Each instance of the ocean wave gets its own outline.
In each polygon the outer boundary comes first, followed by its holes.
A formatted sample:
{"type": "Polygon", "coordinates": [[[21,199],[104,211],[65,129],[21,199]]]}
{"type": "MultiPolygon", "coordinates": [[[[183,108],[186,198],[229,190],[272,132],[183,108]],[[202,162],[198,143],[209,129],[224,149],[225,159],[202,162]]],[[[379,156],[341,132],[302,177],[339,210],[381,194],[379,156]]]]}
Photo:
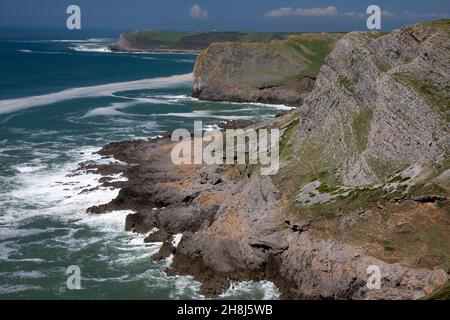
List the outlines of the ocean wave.
{"type": "Polygon", "coordinates": [[[2,40],[6,42],[25,43],[89,43],[94,42],[92,43],[105,42],[112,42],[115,40],[112,38],[91,38],[87,39],[55,39],[35,40],[2,40]]]}
{"type": "Polygon", "coordinates": [[[172,59],[171,61],[175,62],[184,63],[194,63],[197,61],[194,59],[172,59]]]}
{"type": "Polygon", "coordinates": [[[46,232],[48,232],[48,230],[44,229],[32,229],[34,228],[28,229],[20,229],[8,227],[0,227],[0,240],[5,241],[3,240],[19,238],[39,234],[46,232]]]}
{"type": "Polygon", "coordinates": [[[164,99],[170,102],[177,103],[189,101],[202,102],[202,101],[196,98],[186,95],[155,95],[155,99],[156,98],[164,99]]]}
{"type": "MultiPolygon", "coordinates": [[[[17,184],[14,189],[1,195],[0,204],[4,209],[0,218],[0,241],[0,260],[5,260],[11,262],[50,262],[47,258],[43,259],[38,250],[33,255],[23,254],[22,249],[31,246],[50,246],[54,249],[58,248],[66,250],[68,254],[79,252],[92,246],[104,248],[100,243],[110,243],[113,247],[103,249],[98,253],[106,256],[105,260],[113,270],[115,264],[132,264],[148,258],[149,254],[159,250],[159,245],[146,245],[143,240],[146,235],[141,235],[125,231],[124,227],[126,216],[134,211],[127,210],[116,211],[103,215],[92,215],[86,214],[86,207],[107,203],[118,195],[119,189],[113,189],[109,187],[103,187],[99,182],[100,175],[83,171],[75,170],[80,162],[111,163],[122,163],[114,158],[105,158],[93,153],[99,149],[91,146],[72,150],[68,154],[73,160],[58,168],[54,167],[42,171],[22,172],[18,171],[14,179],[17,184]],[[44,223],[50,225],[48,221],[54,221],[68,227],[60,227],[39,229],[28,226],[44,223]],[[40,236],[36,241],[26,240],[29,236],[50,233],[44,237],[40,236]],[[79,233],[83,234],[89,229],[89,236],[84,236],[80,238],[79,233]],[[21,238],[21,242],[13,241],[17,238],[21,238]],[[117,253],[111,253],[111,249],[117,253]]],[[[119,174],[107,176],[114,181],[126,181],[125,177],[119,174]]],[[[23,274],[24,277],[32,277],[32,275],[23,274]]],[[[1,274],[0,279],[6,276],[1,274]]]]}
{"type": "MultiPolygon", "coordinates": [[[[17,187],[2,196],[0,205],[4,207],[3,213],[0,217],[0,223],[8,225],[15,225],[23,220],[37,216],[52,216],[56,215],[60,218],[71,218],[77,217],[87,222],[95,223],[95,219],[84,213],[87,207],[108,202],[117,196],[119,190],[102,187],[98,181],[101,175],[87,172],[77,172],[70,174],[78,167],[78,163],[90,160],[94,161],[98,160],[107,161],[107,159],[101,159],[101,155],[93,154],[98,148],[87,147],[73,150],[68,154],[73,156],[75,160],[59,167],[54,167],[43,170],[20,172],[13,178],[17,187]],[[25,210],[17,210],[23,206],[25,210]],[[84,193],[83,190],[90,190],[84,193]]],[[[123,224],[124,217],[120,220],[123,224]]]]}
{"type": "Polygon", "coordinates": [[[28,53],[43,54],[60,55],[67,55],[71,54],[67,52],[49,51],[40,51],[25,49],[19,49],[21,50],[16,50],[23,53],[28,53]]]}
{"type": "Polygon", "coordinates": [[[79,44],[81,45],[71,46],[70,45],[69,49],[72,50],[79,52],[93,52],[104,53],[108,53],[112,52],[109,48],[108,46],[101,46],[90,44],[79,44]]]}
{"type": "Polygon", "coordinates": [[[155,78],[107,84],[85,87],[72,88],[53,93],[36,96],[25,97],[16,99],[0,100],[0,114],[15,112],[21,110],[39,106],[47,105],[71,99],[92,97],[111,96],[114,92],[123,91],[128,91],[146,89],[163,88],[189,84],[192,82],[192,73],[191,73],[166,77],[155,78]]]}
{"type": "Polygon", "coordinates": [[[17,249],[15,243],[10,241],[6,241],[8,242],[4,242],[0,243],[0,261],[3,260],[7,260],[11,254],[17,251],[17,249]]]}
{"type": "Polygon", "coordinates": [[[11,167],[22,173],[29,173],[42,170],[48,167],[46,166],[48,165],[39,165],[28,164],[24,165],[18,165],[11,167]]]}
{"type": "MultiPolygon", "coordinates": [[[[218,103],[232,105],[247,105],[254,106],[271,109],[288,111],[294,109],[295,109],[295,107],[289,106],[282,104],[271,104],[267,103],[249,102],[240,102],[222,101],[218,101],[218,103]]],[[[196,98],[192,98],[193,100],[198,101],[202,101],[196,98]]]]}
{"type": "Polygon", "coordinates": [[[36,271],[24,271],[4,272],[0,272],[0,276],[2,276],[8,278],[14,278],[31,279],[35,279],[42,278],[46,276],[47,275],[43,273],[35,270],[36,271]]]}
{"type": "Polygon", "coordinates": [[[119,111],[120,110],[135,106],[141,104],[146,104],[144,103],[153,104],[171,104],[171,102],[160,99],[146,98],[136,98],[126,97],[115,95],[113,96],[126,99],[132,100],[128,102],[113,103],[105,107],[101,107],[93,109],[87,112],[82,118],[87,118],[97,116],[137,116],[134,114],[129,114],[119,111]]]}
{"type": "Polygon", "coordinates": [[[222,130],[221,129],[217,124],[208,124],[210,125],[205,125],[203,129],[206,131],[222,130]]]}
{"type": "Polygon", "coordinates": [[[4,294],[21,292],[33,290],[42,290],[44,289],[40,286],[28,285],[4,285],[0,286],[0,294],[4,294]]]}
{"type": "Polygon", "coordinates": [[[196,282],[192,276],[174,276],[169,279],[175,282],[175,292],[170,294],[170,298],[175,299],[186,299],[186,297],[190,297],[192,299],[205,299],[205,297],[199,293],[201,285],[201,283],[197,281],[196,282]]]}

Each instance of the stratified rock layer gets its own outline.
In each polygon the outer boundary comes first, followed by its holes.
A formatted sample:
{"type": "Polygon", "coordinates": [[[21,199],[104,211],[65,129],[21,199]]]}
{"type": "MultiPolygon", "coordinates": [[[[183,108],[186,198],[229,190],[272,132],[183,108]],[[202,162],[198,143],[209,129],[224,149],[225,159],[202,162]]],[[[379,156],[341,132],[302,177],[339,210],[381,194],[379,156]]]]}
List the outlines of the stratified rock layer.
{"type": "Polygon", "coordinates": [[[293,35],[284,40],[273,41],[269,43],[214,43],[201,53],[197,60],[194,73],[193,96],[201,99],[210,100],[243,101],[290,104],[297,106],[302,104],[304,98],[313,89],[315,78],[326,54],[330,52],[335,42],[342,35],[310,34],[308,35],[293,35]]]}
{"type": "Polygon", "coordinates": [[[355,186],[368,185],[380,182],[396,170],[415,164],[428,168],[443,167],[448,159],[450,139],[448,127],[450,104],[450,50],[449,23],[444,21],[440,23],[410,26],[374,39],[374,34],[352,32],[338,42],[334,50],[327,58],[318,77],[315,89],[308,97],[305,103],[304,113],[300,117],[298,137],[298,148],[311,149],[311,144],[325,150],[321,155],[321,167],[333,167],[339,169],[339,177],[344,185],[355,186]]]}

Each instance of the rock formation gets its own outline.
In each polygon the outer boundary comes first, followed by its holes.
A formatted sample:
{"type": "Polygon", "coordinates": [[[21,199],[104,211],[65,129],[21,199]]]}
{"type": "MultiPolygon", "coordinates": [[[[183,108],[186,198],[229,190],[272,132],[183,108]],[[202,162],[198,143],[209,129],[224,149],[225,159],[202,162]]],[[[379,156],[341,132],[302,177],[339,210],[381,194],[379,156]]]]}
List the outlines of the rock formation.
{"type": "Polygon", "coordinates": [[[193,96],[207,100],[245,101],[288,104],[298,106],[313,88],[316,75],[325,57],[331,50],[336,40],[343,35],[337,34],[333,35],[325,34],[305,34],[303,35],[291,35],[285,40],[275,40],[268,43],[214,43],[201,53],[197,60],[194,71],[193,96]]]}

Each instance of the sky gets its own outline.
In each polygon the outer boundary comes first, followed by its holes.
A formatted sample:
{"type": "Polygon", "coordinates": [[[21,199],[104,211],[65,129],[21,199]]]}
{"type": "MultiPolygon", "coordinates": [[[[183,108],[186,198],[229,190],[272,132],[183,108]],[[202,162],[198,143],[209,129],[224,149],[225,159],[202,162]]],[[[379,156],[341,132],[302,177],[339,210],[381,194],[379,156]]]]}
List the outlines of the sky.
{"type": "Polygon", "coordinates": [[[416,22],[445,18],[450,18],[450,0],[381,0],[342,0],[338,1],[306,0],[0,0],[0,27],[65,28],[68,15],[66,11],[68,6],[74,4],[81,8],[81,29],[104,29],[130,31],[144,28],[183,31],[203,31],[212,30],[235,31],[276,31],[305,32],[366,30],[366,10],[369,5],[378,5],[382,11],[382,30],[386,31],[416,22]]]}

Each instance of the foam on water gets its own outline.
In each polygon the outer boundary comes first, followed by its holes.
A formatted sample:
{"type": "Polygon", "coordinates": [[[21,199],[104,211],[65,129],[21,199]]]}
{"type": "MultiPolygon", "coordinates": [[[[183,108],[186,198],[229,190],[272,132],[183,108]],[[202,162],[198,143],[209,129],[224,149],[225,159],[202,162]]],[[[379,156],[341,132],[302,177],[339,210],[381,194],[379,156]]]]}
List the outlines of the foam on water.
{"type": "MultiPolygon", "coordinates": [[[[41,263],[57,263],[58,257],[54,257],[55,261],[41,259],[39,256],[22,258],[22,250],[30,246],[46,246],[47,237],[29,240],[22,245],[18,240],[48,233],[52,241],[51,248],[75,254],[92,246],[107,246],[111,249],[98,251],[95,256],[109,266],[102,276],[83,275],[82,280],[86,288],[95,288],[94,283],[101,284],[142,282],[142,286],[146,286],[148,281],[158,284],[162,290],[166,287],[176,289],[169,295],[175,299],[197,297],[199,284],[188,277],[168,277],[161,268],[149,265],[149,256],[157,253],[162,243],[144,243],[144,238],[149,234],[140,234],[124,231],[125,217],[133,211],[117,211],[100,215],[90,215],[85,213],[85,209],[93,205],[105,203],[113,199],[119,191],[101,187],[98,182],[100,175],[75,171],[79,162],[87,161],[101,163],[121,162],[112,158],[105,158],[93,153],[99,148],[89,147],[70,150],[73,161],[56,168],[42,168],[38,170],[18,170],[15,178],[16,188],[3,194],[0,201],[2,206],[8,201],[7,210],[0,217],[0,262],[35,264],[36,268],[41,263]],[[34,218],[46,218],[64,221],[68,227],[34,228],[26,228],[27,223],[32,223],[34,218]],[[128,273],[117,276],[117,270],[141,263],[148,265],[148,270],[141,274],[128,273]],[[98,234],[79,238],[77,232],[86,232],[86,229],[98,234]],[[81,192],[88,188],[90,192],[81,192]]],[[[0,279],[4,282],[0,286],[0,295],[8,295],[23,292],[56,292],[32,282],[64,273],[64,269],[57,268],[44,273],[42,270],[19,270],[12,272],[0,272],[0,279]],[[23,279],[26,284],[17,285],[17,279],[23,279]]],[[[127,179],[118,174],[109,176],[114,181],[127,179]]],[[[174,246],[181,240],[181,234],[174,236],[174,246]]],[[[66,291],[62,286],[57,292],[63,296],[66,291]]]]}
{"type": "Polygon", "coordinates": [[[93,109],[87,112],[82,118],[86,118],[98,116],[140,116],[135,114],[129,114],[119,111],[120,110],[135,106],[141,104],[171,104],[171,102],[166,100],[150,98],[145,98],[141,97],[133,98],[114,94],[113,96],[115,97],[131,100],[127,102],[113,103],[105,107],[101,107],[93,109]]]}
{"type": "Polygon", "coordinates": [[[48,231],[48,229],[37,229],[33,228],[27,229],[21,229],[5,227],[0,227],[0,241],[2,241],[16,238],[20,238],[32,235],[43,233],[48,231]]]}
{"type": "Polygon", "coordinates": [[[3,40],[6,42],[30,43],[88,43],[92,42],[96,43],[101,42],[111,42],[115,39],[111,38],[90,38],[88,39],[60,39],[40,40],[3,40]]]}
{"type": "MultiPolygon", "coordinates": [[[[118,195],[118,190],[101,187],[98,181],[100,175],[87,172],[68,174],[77,168],[77,161],[62,166],[58,168],[53,168],[46,170],[26,170],[22,171],[14,178],[16,182],[20,187],[9,192],[9,207],[6,211],[7,214],[0,215],[0,223],[4,223],[17,222],[35,215],[55,215],[57,212],[59,217],[67,216],[73,218],[73,214],[83,208],[108,202],[118,195]],[[15,210],[14,205],[11,209],[11,204],[16,204],[16,207],[25,204],[36,209],[29,209],[20,213],[15,210]],[[88,189],[93,190],[89,192],[81,192],[88,189]],[[66,209],[61,211],[61,207],[66,209]]],[[[84,148],[71,151],[80,155],[80,161],[100,159],[100,155],[92,154],[98,148],[84,148]]],[[[89,217],[83,213],[80,217],[84,218],[89,217]]]]}
{"type": "Polygon", "coordinates": [[[17,170],[21,173],[29,173],[39,171],[43,169],[47,168],[47,165],[38,165],[27,164],[23,165],[17,165],[12,167],[17,170]]]}
{"type": "Polygon", "coordinates": [[[10,113],[29,108],[39,106],[51,104],[71,99],[92,97],[111,96],[114,92],[156,88],[165,88],[192,83],[192,73],[188,73],[188,74],[157,78],[115,83],[105,84],[93,86],[68,89],[53,93],[36,96],[14,99],[0,100],[0,114],[10,113]]]}
{"type": "Polygon", "coordinates": [[[15,285],[11,286],[0,286],[0,294],[10,293],[14,293],[32,290],[40,290],[44,289],[40,286],[24,285],[15,285]]]}
{"type": "Polygon", "coordinates": [[[80,44],[78,45],[69,47],[69,49],[79,52],[93,52],[104,53],[108,53],[112,52],[109,48],[108,46],[104,46],[95,44],[80,44]]]}
{"type": "Polygon", "coordinates": [[[25,49],[20,49],[19,52],[24,53],[44,54],[59,55],[67,55],[71,53],[66,52],[48,51],[41,51],[25,49]]]}
{"type": "Polygon", "coordinates": [[[228,289],[218,297],[228,299],[238,299],[244,296],[251,296],[253,295],[256,299],[271,300],[279,299],[280,293],[276,286],[270,281],[263,280],[258,282],[251,281],[237,282],[232,282],[229,289],[228,289]]]}
{"type": "Polygon", "coordinates": [[[138,104],[140,102],[136,101],[132,101],[132,102],[119,103],[115,103],[108,105],[110,106],[104,107],[96,108],[88,112],[83,116],[84,118],[98,116],[121,116],[126,115],[126,114],[118,110],[127,108],[138,104]]]}
{"type": "Polygon", "coordinates": [[[174,235],[171,244],[176,248],[180,242],[182,238],[183,234],[181,233],[174,235]]]}
{"type": "Polygon", "coordinates": [[[46,276],[43,272],[37,271],[17,271],[13,272],[9,272],[9,273],[4,272],[0,272],[0,276],[3,276],[9,278],[16,278],[33,279],[42,278],[46,276]]]}
{"type": "MultiPolygon", "coordinates": [[[[271,104],[267,103],[249,102],[239,102],[221,101],[217,103],[225,105],[234,105],[238,106],[247,105],[277,110],[288,111],[296,108],[295,107],[289,106],[282,104],[271,104]]],[[[209,101],[205,101],[191,96],[183,95],[158,95],[157,98],[163,98],[173,102],[190,102],[190,101],[202,103],[210,103],[209,101]]],[[[239,110],[244,111],[243,108],[239,110]]],[[[253,108],[249,110],[254,110],[253,108]]],[[[232,110],[235,111],[237,110],[232,110]]]]}
{"type": "Polygon", "coordinates": [[[12,246],[14,246],[14,242],[3,242],[1,243],[0,244],[0,261],[8,259],[9,255],[17,250],[12,246]]]}

